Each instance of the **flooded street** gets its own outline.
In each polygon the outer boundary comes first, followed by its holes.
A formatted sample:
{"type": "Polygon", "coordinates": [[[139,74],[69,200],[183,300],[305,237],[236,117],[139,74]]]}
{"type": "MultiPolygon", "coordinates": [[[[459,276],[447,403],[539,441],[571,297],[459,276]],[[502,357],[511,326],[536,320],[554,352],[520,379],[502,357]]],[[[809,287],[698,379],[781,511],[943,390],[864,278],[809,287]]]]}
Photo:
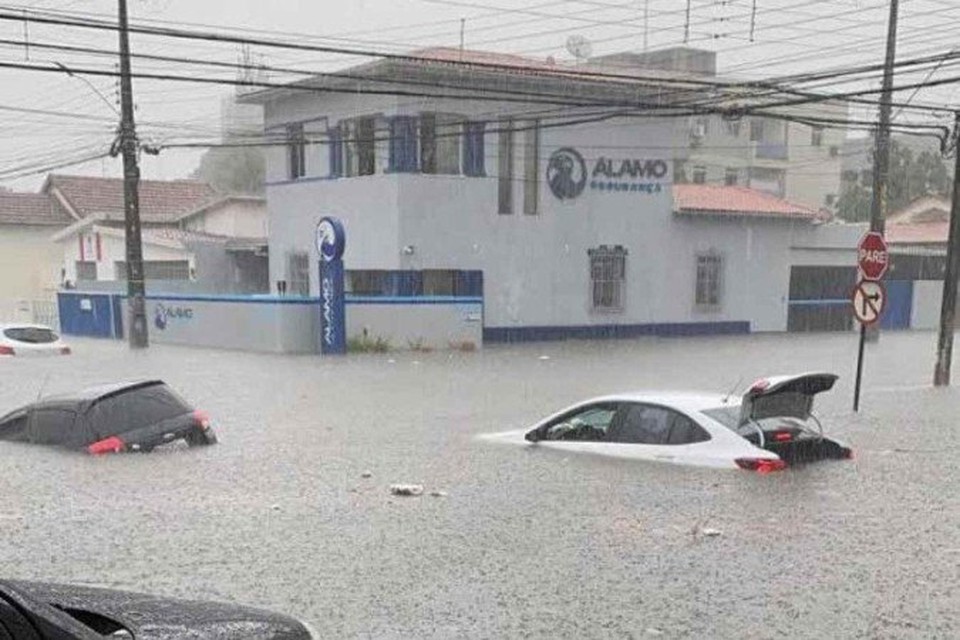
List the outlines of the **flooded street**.
{"type": "Polygon", "coordinates": [[[959,599],[960,447],[956,440],[960,392],[930,389],[936,334],[890,332],[868,347],[861,415],[851,413],[856,336],[852,333],[537,344],[489,348],[477,353],[395,353],[326,360],[168,347],[131,354],[121,343],[78,341],[70,359],[0,360],[0,412],[31,401],[39,395],[117,379],[160,377],[213,416],[222,442],[216,447],[97,457],[0,442],[0,563],[4,577],[95,584],[182,597],[242,602],[299,616],[325,637],[428,638],[569,637],[952,637],[960,633],[959,599]],[[842,376],[836,388],[817,400],[826,431],[853,446],[857,458],[768,475],[693,469],[480,443],[475,435],[525,426],[563,406],[590,395],[633,389],[742,390],[762,374],[830,370],[842,376]],[[414,482],[447,495],[404,498],[389,495],[394,482],[414,482]],[[704,526],[720,530],[716,538],[700,535],[704,526]]]}

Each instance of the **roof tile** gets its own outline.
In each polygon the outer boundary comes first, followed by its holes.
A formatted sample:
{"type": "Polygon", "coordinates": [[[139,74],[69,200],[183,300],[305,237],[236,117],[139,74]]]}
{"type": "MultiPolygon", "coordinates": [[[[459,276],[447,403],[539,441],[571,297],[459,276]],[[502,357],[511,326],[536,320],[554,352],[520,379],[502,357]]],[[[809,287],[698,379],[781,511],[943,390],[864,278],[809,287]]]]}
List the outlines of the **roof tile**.
{"type": "Polygon", "coordinates": [[[55,199],[45,194],[8,192],[0,191],[0,224],[59,226],[66,226],[74,222],[72,218],[55,199]]]}
{"type": "MultiPolygon", "coordinates": [[[[216,192],[205,182],[190,180],[156,181],[151,180],[141,180],[139,184],[139,197],[141,220],[145,223],[173,223],[182,215],[199,207],[208,202],[217,198],[216,192]]],[[[97,214],[102,215],[109,219],[122,219],[124,215],[124,188],[122,179],[59,175],[49,175],[47,190],[56,189],[82,218],[97,214]]]]}
{"type": "Polygon", "coordinates": [[[767,193],[739,186],[728,186],[697,184],[674,184],[673,191],[675,210],[681,214],[746,216],[788,218],[814,219],[818,218],[818,213],[812,209],[794,204],[767,193]]]}

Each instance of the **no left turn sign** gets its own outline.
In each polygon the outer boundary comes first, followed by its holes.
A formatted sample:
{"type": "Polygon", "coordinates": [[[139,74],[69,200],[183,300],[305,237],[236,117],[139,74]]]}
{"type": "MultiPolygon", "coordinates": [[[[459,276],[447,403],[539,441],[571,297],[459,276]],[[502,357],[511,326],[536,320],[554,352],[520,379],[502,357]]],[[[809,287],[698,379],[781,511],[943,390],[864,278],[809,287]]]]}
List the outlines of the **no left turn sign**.
{"type": "Polygon", "coordinates": [[[882,283],[874,281],[864,280],[858,283],[853,292],[852,301],[854,312],[859,322],[865,325],[874,324],[881,316],[885,305],[886,293],[882,283]]]}

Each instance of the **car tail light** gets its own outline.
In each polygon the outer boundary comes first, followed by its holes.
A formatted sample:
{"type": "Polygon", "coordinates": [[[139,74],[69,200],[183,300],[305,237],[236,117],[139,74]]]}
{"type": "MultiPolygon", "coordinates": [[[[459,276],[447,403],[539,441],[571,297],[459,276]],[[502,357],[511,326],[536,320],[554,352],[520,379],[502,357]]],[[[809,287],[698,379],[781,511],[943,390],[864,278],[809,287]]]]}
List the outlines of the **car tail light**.
{"type": "Polygon", "coordinates": [[[65,346],[60,348],[60,354],[63,355],[70,355],[72,352],[71,348],[67,346],[65,346]]]}
{"type": "Polygon", "coordinates": [[[789,432],[781,431],[773,433],[773,439],[776,441],[783,442],[792,440],[792,434],[789,432]]]}
{"type": "Polygon", "coordinates": [[[12,347],[4,345],[0,345],[0,355],[8,355],[12,356],[15,355],[14,349],[12,347]]]}
{"type": "Polygon", "coordinates": [[[208,413],[202,410],[197,409],[193,413],[193,417],[195,422],[201,429],[206,430],[210,428],[211,424],[210,418],[208,413]]]}
{"type": "Polygon", "coordinates": [[[742,469],[754,471],[764,474],[776,471],[780,471],[785,469],[787,465],[783,460],[779,459],[755,458],[742,458],[734,460],[738,467],[742,469]]]}
{"type": "Polygon", "coordinates": [[[765,379],[760,379],[753,383],[749,390],[752,392],[762,392],[770,386],[770,382],[765,379]]]}
{"type": "Polygon", "coordinates": [[[118,453],[124,450],[126,445],[119,437],[113,436],[89,445],[87,449],[88,453],[95,455],[107,453],[118,453]]]}

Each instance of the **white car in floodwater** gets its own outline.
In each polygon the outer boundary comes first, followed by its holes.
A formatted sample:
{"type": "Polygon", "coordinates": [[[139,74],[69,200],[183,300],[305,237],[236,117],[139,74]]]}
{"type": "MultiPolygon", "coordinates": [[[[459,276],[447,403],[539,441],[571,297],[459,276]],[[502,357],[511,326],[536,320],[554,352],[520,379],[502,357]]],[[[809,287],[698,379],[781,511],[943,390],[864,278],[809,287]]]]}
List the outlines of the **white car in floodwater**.
{"type": "Polygon", "coordinates": [[[548,417],[529,429],[482,436],[485,440],[631,459],[658,461],[695,466],[752,470],[763,473],[781,470],[790,465],[829,459],[851,459],[854,453],[846,445],[824,436],[820,423],[812,413],[814,395],[833,388],[837,376],[829,373],[808,373],[797,375],[773,377],[757,380],[740,399],[718,394],[663,392],[627,393],[595,398],[576,404],[548,417]]]}
{"type": "Polygon", "coordinates": [[[32,356],[69,355],[71,351],[70,347],[61,340],[59,335],[49,327],[42,325],[17,323],[19,324],[0,324],[0,357],[7,356],[32,356]]]}

